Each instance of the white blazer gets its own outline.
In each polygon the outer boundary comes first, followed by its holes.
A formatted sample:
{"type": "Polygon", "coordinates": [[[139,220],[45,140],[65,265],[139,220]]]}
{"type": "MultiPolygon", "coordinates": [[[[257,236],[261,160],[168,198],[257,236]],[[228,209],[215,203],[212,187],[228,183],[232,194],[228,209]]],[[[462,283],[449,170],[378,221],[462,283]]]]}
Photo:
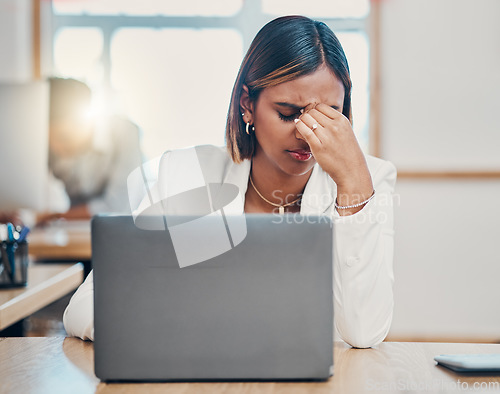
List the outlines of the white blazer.
{"type": "MultiPolygon", "coordinates": [[[[360,348],[372,347],[383,341],[389,331],[393,312],[393,249],[394,241],[392,196],[396,179],[396,169],[391,163],[371,156],[366,156],[367,161],[376,193],[373,199],[360,211],[353,215],[339,216],[334,206],[337,188],[335,182],[316,164],[308,181],[302,199],[300,213],[306,215],[329,215],[334,221],[334,256],[333,260],[334,286],[334,314],[335,326],[341,338],[352,346],[360,348]]],[[[206,146],[198,146],[196,151],[206,183],[230,183],[238,186],[244,204],[251,165],[250,159],[238,164],[233,162],[224,147],[206,146]]],[[[94,336],[93,311],[93,272],[91,272],[72,298],[64,313],[63,320],[68,335],[93,340],[94,336]]],[[[165,191],[167,185],[189,184],[191,177],[199,176],[199,169],[193,168],[191,155],[194,149],[167,151],[161,159],[158,175],[158,183],[161,195],[172,195],[176,190],[165,191]]]]}

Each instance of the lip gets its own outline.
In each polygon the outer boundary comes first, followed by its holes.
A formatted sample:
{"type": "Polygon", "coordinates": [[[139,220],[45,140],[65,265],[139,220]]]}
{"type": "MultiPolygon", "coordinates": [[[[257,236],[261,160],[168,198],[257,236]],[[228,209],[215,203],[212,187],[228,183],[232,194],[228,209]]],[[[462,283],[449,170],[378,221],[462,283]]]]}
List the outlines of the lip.
{"type": "Polygon", "coordinates": [[[309,150],[301,149],[298,149],[294,150],[288,150],[287,152],[295,159],[301,161],[306,161],[312,158],[312,154],[309,150]]]}

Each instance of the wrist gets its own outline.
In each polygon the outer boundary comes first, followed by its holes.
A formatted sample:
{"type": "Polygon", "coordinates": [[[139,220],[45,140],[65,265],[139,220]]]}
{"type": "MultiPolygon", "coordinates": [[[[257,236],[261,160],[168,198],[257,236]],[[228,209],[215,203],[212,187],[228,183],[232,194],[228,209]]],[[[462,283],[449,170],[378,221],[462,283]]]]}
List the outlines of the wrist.
{"type": "Polygon", "coordinates": [[[360,211],[374,196],[375,192],[370,181],[370,185],[361,189],[362,188],[355,189],[351,189],[337,188],[337,196],[335,201],[335,205],[336,209],[340,216],[346,216],[351,215],[360,211]]]}

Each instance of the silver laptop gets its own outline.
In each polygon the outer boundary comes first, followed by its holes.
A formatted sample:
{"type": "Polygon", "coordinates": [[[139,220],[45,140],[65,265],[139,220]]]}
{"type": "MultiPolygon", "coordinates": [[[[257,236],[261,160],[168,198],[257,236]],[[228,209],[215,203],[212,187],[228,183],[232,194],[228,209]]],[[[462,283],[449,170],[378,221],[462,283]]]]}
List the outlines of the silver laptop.
{"type": "MultiPolygon", "coordinates": [[[[220,217],[205,217],[198,225],[207,239],[189,240],[190,233],[171,235],[169,231],[139,229],[130,216],[95,216],[92,221],[92,257],[95,292],[95,374],[103,381],[233,381],[274,380],[324,380],[331,376],[333,368],[333,327],[332,222],[324,217],[283,216],[254,214],[244,216],[245,233],[239,242],[229,242],[228,251],[182,268],[177,256],[180,247],[204,251],[206,244],[215,242],[212,237],[220,223],[220,217]]],[[[192,222],[193,218],[165,217],[166,225],[192,222]]],[[[231,229],[231,221],[225,218],[226,229],[231,229]]]]}

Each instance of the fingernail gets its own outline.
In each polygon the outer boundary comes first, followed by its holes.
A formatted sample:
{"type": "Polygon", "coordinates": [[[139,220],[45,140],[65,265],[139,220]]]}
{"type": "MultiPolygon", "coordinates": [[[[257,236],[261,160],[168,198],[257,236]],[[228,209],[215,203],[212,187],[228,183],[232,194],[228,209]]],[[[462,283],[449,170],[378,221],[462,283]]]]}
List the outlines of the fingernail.
{"type": "Polygon", "coordinates": [[[304,109],[300,109],[301,114],[305,113],[304,112],[304,109]]]}
{"type": "Polygon", "coordinates": [[[298,117],[297,119],[296,117],[294,120],[295,123],[298,123],[299,121],[298,117]]]}

